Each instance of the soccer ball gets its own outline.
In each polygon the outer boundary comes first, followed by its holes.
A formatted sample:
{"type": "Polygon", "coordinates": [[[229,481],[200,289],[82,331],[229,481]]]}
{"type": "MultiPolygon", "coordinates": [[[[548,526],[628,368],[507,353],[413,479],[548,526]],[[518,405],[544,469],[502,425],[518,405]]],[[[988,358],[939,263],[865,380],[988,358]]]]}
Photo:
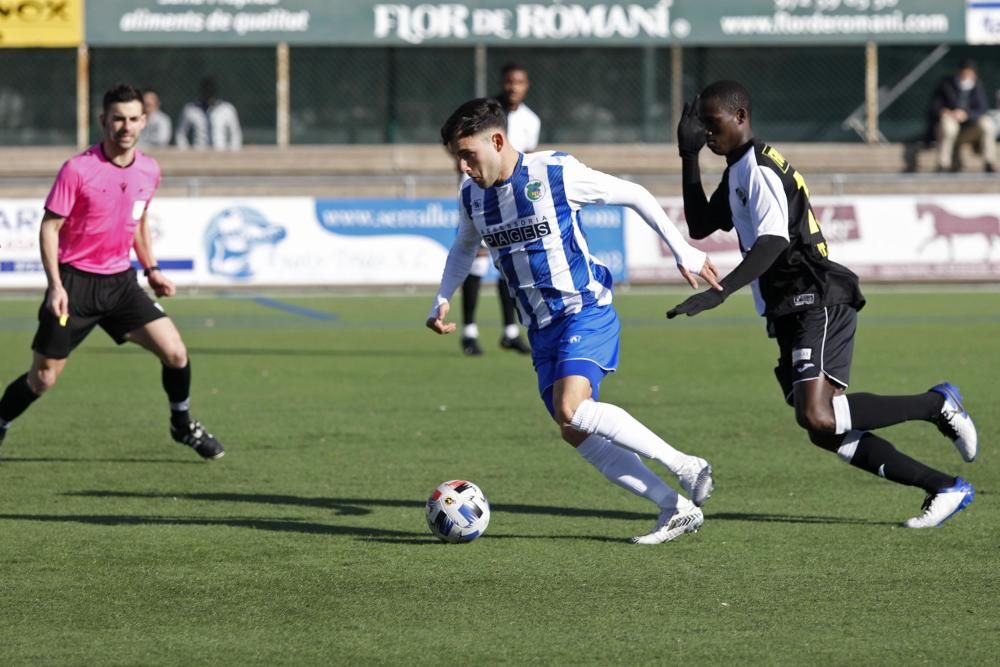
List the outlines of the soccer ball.
{"type": "Polygon", "coordinates": [[[431,532],[442,541],[450,543],[468,542],[480,536],[487,528],[490,518],[490,509],[488,501],[480,488],[471,482],[460,480],[453,480],[441,483],[431,495],[426,504],[426,520],[431,532]]]}

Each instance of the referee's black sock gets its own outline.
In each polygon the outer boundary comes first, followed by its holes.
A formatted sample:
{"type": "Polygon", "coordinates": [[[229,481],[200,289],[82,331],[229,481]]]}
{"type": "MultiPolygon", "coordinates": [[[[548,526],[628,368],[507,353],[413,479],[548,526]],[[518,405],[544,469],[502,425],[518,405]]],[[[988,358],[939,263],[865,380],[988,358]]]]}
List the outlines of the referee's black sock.
{"type": "Polygon", "coordinates": [[[853,466],[857,467],[899,484],[919,487],[931,494],[955,484],[955,478],[932,468],[900,452],[889,442],[871,433],[863,433],[849,462],[853,466]]]}
{"type": "Polygon", "coordinates": [[[171,424],[176,427],[184,427],[190,422],[189,405],[191,378],[191,366],[190,361],[185,367],[180,369],[170,367],[165,364],[162,365],[162,386],[167,394],[171,409],[171,424]]]}
{"type": "Polygon", "coordinates": [[[481,282],[481,278],[470,274],[463,283],[462,288],[462,312],[464,325],[474,324],[476,321],[475,315],[477,306],[481,282]]]}
{"type": "Polygon", "coordinates": [[[910,396],[884,396],[868,393],[857,393],[847,394],[846,398],[850,409],[851,428],[860,431],[885,427],[908,421],[918,420],[931,421],[939,415],[945,397],[937,392],[929,391],[922,394],[910,396]]]}
{"type": "Polygon", "coordinates": [[[12,421],[23,413],[39,396],[32,391],[27,380],[27,372],[14,380],[7,386],[0,401],[0,420],[5,424],[12,421]]]}

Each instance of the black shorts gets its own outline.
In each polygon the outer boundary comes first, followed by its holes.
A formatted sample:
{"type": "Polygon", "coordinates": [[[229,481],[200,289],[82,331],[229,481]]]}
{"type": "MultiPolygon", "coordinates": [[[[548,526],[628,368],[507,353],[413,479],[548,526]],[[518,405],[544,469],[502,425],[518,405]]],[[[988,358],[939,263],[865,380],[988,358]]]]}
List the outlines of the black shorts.
{"type": "Polygon", "coordinates": [[[61,326],[58,318],[48,309],[44,299],[38,313],[39,324],[32,345],[34,351],[49,359],[65,359],[98,324],[120,345],[126,341],[126,334],[166,315],[161,306],[152,300],[138,284],[135,270],[131,268],[116,274],[104,275],[85,272],[68,265],[60,265],[60,276],[68,295],[69,318],[65,327],[61,326]]]}
{"type": "Polygon", "coordinates": [[[787,402],[792,406],[794,385],[800,382],[811,381],[823,377],[837,386],[844,388],[848,387],[858,312],[848,303],[829,306],[810,309],[773,319],[770,328],[778,343],[780,355],[774,372],[787,402]]]}

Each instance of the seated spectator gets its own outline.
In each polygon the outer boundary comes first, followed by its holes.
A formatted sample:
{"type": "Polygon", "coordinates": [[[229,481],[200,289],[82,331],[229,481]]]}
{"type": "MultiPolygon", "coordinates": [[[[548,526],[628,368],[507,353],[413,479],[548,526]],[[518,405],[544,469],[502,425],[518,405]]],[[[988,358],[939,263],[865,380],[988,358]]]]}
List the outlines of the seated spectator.
{"type": "Polygon", "coordinates": [[[170,144],[172,132],[172,122],[169,116],[161,108],[161,103],[158,93],[150,88],[143,92],[143,104],[146,117],[146,125],[137,141],[140,149],[144,150],[166,146],[170,144]]]}
{"type": "Polygon", "coordinates": [[[989,109],[985,88],[978,76],[975,63],[970,60],[964,60],[955,74],[944,78],[938,85],[931,102],[929,134],[937,141],[938,171],[958,171],[961,167],[957,159],[960,146],[966,143],[972,143],[982,155],[986,172],[994,172],[996,167],[996,136],[993,121],[988,113],[989,109]]]}

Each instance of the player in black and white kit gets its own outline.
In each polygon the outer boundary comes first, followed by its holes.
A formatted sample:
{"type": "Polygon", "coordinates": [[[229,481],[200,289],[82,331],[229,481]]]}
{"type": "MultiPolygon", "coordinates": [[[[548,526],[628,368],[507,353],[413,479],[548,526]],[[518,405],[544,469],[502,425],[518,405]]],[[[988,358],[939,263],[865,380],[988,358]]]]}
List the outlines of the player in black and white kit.
{"type": "Polygon", "coordinates": [[[697,293],[666,313],[669,319],[682,314],[691,316],[721,304],[727,296],[751,282],[758,312],[766,318],[769,336],[777,339],[780,353],[775,373],[788,403],[795,408],[796,418],[814,444],[837,454],[850,464],[894,482],[924,489],[927,494],[922,513],[903,524],[912,528],[936,527],[969,504],[975,492],[966,480],[937,471],[901,453],[871,430],[907,421],[921,420],[933,423],[953,442],[964,459],[970,463],[977,455],[977,433],[956,386],[946,382],[913,396],[885,396],[863,393],[847,394],[857,313],[866,303],[854,273],[829,259],[827,244],[811,206],[805,181],[774,148],[755,139],[751,126],[751,98],[745,87],[735,81],[718,81],[707,86],[692,104],[686,105],[678,130],[678,144],[682,162],[684,208],[691,237],[699,240],[718,230],[736,229],[744,259],[721,283],[724,289],[697,293]],[[726,157],[727,166],[718,189],[707,200],[700,179],[698,153],[706,143],[712,152],[726,157]]]}

